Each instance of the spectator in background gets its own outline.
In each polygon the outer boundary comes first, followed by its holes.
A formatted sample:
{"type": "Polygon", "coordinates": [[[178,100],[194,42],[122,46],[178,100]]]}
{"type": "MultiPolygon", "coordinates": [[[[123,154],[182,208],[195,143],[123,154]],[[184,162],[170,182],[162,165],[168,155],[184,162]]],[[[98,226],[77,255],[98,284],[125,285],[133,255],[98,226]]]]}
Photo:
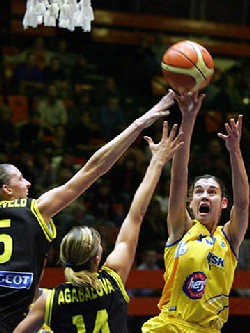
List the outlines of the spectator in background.
{"type": "Polygon", "coordinates": [[[142,261],[137,267],[138,270],[156,270],[160,269],[160,266],[158,262],[158,253],[153,249],[147,249],[143,251],[142,261]]]}
{"type": "Polygon", "coordinates": [[[228,168],[229,160],[228,160],[225,148],[220,141],[215,138],[211,138],[207,143],[209,155],[212,162],[212,169],[207,173],[213,174],[217,173],[215,174],[221,179],[223,179],[225,184],[226,188],[230,188],[231,182],[230,172],[228,168]]]}
{"type": "Polygon", "coordinates": [[[7,103],[3,103],[0,107],[0,148],[1,146],[0,153],[5,154],[10,157],[15,151],[15,150],[18,146],[18,130],[12,119],[12,111],[8,104],[7,103]]]}
{"type": "Polygon", "coordinates": [[[156,250],[159,253],[163,253],[166,242],[166,235],[168,235],[168,232],[166,224],[166,218],[161,209],[161,205],[158,199],[153,198],[150,204],[147,212],[145,216],[145,222],[142,226],[141,231],[139,237],[138,247],[138,251],[143,251],[145,247],[145,244],[152,249],[156,250]]]}
{"type": "Polygon", "coordinates": [[[66,107],[63,101],[63,100],[58,97],[58,89],[55,85],[51,84],[48,87],[46,96],[43,97],[43,99],[38,101],[37,110],[40,113],[42,122],[44,128],[45,134],[53,134],[55,129],[55,126],[60,124],[62,125],[66,125],[67,123],[67,112],[66,107]]]}
{"type": "Polygon", "coordinates": [[[154,198],[159,202],[161,209],[162,213],[164,213],[167,217],[168,209],[169,192],[170,180],[169,174],[165,174],[163,173],[161,177],[161,180],[158,185],[154,198]]]}
{"type": "Polygon", "coordinates": [[[47,49],[45,44],[47,43],[43,37],[38,37],[33,40],[33,42],[32,46],[21,51],[20,53],[12,55],[13,56],[8,56],[7,62],[10,63],[16,64],[25,62],[28,53],[32,52],[35,58],[35,64],[42,70],[49,63],[50,59],[53,55],[53,52],[47,49]]]}
{"type": "Polygon", "coordinates": [[[112,76],[105,76],[104,79],[97,88],[96,96],[96,100],[97,106],[101,106],[105,104],[107,99],[107,96],[117,96],[121,98],[121,90],[117,83],[116,79],[112,76]]]}
{"type": "Polygon", "coordinates": [[[26,54],[25,62],[18,63],[14,69],[12,80],[12,91],[14,94],[18,94],[33,97],[38,95],[39,97],[42,93],[44,88],[44,83],[42,70],[38,66],[35,61],[35,54],[31,51],[26,54]]]}
{"type": "Polygon", "coordinates": [[[34,166],[36,174],[36,182],[33,184],[35,188],[35,191],[37,195],[38,196],[45,192],[47,189],[51,187],[51,184],[55,184],[55,172],[54,168],[52,164],[52,155],[44,151],[40,150],[38,150],[34,156],[35,156],[34,161],[34,166]]]}
{"type": "Polygon", "coordinates": [[[36,112],[31,112],[28,119],[26,123],[22,124],[19,129],[19,143],[20,147],[25,147],[32,153],[36,154],[39,150],[43,144],[43,137],[44,133],[43,128],[41,121],[41,117],[40,113],[36,112]]]}
{"type": "Polygon", "coordinates": [[[110,225],[114,225],[115,223],[115,215],[114,204],[116,201],[116,199],[111,190],[111,185],[109,181],[105,179],[103,180],[99,180],[95,185],[93,188],[89,197],[89,210],[92,215],[94,215],[97,220],[105,221],[105,223],[109,223],[110,225]]]}
{"type": "Polygon", "coordinates": [[[142,172],[140,172],[138,168],[136,156],[133,154],[126,154],[122,159],[118,161],[117,165],[111,170],[109,175],[112,182],[112,190],[115,194],[118,201],[122,202],[127,209],[135,192],[135,191],[139,184],[142,177],[142,172]]]}
{"type": "Polygon", "coordinates": [[[85,84],[92,84],[91,75],[93,75],[93,70],[92,70],[88,60],[83,54],[79,54],[81,55],[78,55],[72,67],[71,76],[71,80],[73,91],[77,91],[78,87],[79,86],[85,84]]]}
{"type": "Polygon", "coordinates": [[[62,153],[62,155],[53,156],[52,161],[53,161],[53,165],[55,172],[55,180],[57,184],[58,185],[62,185],[64,182],[69,180],[73,175],[76,171],[75,162],[75,156],[71,149],[66,150],[66,148],[62,153]]]}
{"type": "Polygon", "coordinates": [[[68,132],[69,142],[76,155],[77,156],[81,156],[88,157],[89,153],[93,151],[92,150],[91,147],[87,146],[89,145],[92,138],[96,138],[100,137],[98,124],[94,122],[93,118],[90,116],[92,116],[88,110],[83,110],[85,111],[81,111],[79,122],[71,126],[68,126],[68,132]]]}
{"type": "Polygon", "coordinates": [[[89,91],[87,91],[82,90],[74,94],[73,98],[72,103],[67,109],[68,113],[68,126],[69,128],[79,123],[82,113],[82,112],[86,111],[89,112],[93,122],[97,123],[97,119],[96,110],[93,106],[92,93],[89,91]]]}
{"type": "Polygon", "coordinates": [[[240,247],[238,260],[238,264],[237,269],[244,270],[250,270],[250,240],[249,238],[245,238],[240,247]]]}
{"type": "Polygon", "coordinates": [[[57,88],[58,94],[61,98],[65,98],[69,97],[70,93],[70,86],[68,82],[65,70],[62,66],[60,61],[58,57],[54,55],[50,60],[49,64],[43,69],[43,73],[44,81],[47,85],[52,84],[56,86],[57,88]]]}
{"type": "Polygon", "coordinates": [[[116,136],[121,130],[125,128],[126,124],[124,113],[121,106],[121,101],[119,96],[115,95],[108,95],[106,99],[106,102],[100,107],[99,122],[100,130],[101,134],[105,141],[109,141],[112,137],[116,136]]]}
{"type": "Polygon", "coordinates": [[[44,151],[50,154],[55,158],[60,158],[64,155],[65,151],[67,151],[71,149],[71,147],[69,143],[66,129],[64,125],[59,124],[54,126],[54,130],[53,134],[46,139],[46,137],[44,141],[43,146],[44,151]]]}
{"type": "Polygon", "coordinates": [[[26,52],[29,52],[31,49],[35,57],[35,62],[41,70],[48,64],[50,60],[53,55],[53,52],[49,50],[46,46],[46,40],[42,37],[38,37],[34,39],[34,42],[32,48],[27,50],[26,52]]]}
{"type": "Polygon", "coordinates": [[[77,56],[74,52],[69,51],[69,48],[68,43],[66,39],[59,39],[56,46],[55,54],[56,56],[59,60],[64,71],[66,75],[67,80],[68,80],[72,79],[70,77],[73,65],[75,63],[77,56]]]}
{"type": "Polygon", "coordinates": [[[138,67],[139,75],[137,76],[141,79],[141,84],[138,89],[140,94],[146,95],[146,98],[150,97],[152,92],[152,88],[151,84],[152,82],[152,78],[155,74],[156,70],[156,61],[154,52],[152,48],[152,44],[148,39],[147,37],[142,37],[139,46],[137,50],[137,58],[140,59],[140,60],[137,67],[138,67]]]}

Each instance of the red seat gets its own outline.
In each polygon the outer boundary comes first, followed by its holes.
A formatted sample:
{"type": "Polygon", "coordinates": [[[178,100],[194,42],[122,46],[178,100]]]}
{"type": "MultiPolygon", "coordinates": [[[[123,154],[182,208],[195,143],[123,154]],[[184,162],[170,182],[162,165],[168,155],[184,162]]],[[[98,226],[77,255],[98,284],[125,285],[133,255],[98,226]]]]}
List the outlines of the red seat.
{"type": "Polygon", "coordinates": [[[27,96],[19,95],[8,95],[7,98],[8,103],[13,113],[13,122],[17,122],[26,121],[28,118],[28,100],[27,96]]]}

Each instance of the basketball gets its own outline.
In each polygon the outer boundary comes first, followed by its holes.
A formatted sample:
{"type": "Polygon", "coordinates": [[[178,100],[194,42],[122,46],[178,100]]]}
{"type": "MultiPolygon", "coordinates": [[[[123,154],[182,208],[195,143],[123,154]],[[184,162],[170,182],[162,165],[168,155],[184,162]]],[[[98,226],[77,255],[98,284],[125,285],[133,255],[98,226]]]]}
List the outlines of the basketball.
{"type": "Polygon", "coordinates": [[[163,76],[172,89],[179,93],[192,92],[196,92],[205,88],[211,80],[214,72],[214,63],[212,57],[205,47],[197,43],[186,40],[174,44],[167,49],[162,59],[161,65],[163,76]]]}

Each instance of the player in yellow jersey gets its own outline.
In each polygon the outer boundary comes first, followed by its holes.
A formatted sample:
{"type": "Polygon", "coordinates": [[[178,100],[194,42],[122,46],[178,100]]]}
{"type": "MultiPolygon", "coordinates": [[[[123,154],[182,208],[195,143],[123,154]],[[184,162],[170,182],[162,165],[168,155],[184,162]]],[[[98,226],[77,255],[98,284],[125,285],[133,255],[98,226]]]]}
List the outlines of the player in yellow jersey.
{"type": "Polygon", "coordinates": [[[228,204],[228,200],[225,196],[224,185],[220,180],[211,175],[205,175],[196,178],[190,190],[190,199],[189,203],[192,216],[187,212],[186,205],[187,201],[188,167],[191,138],[197,115],[205,95],[187,93],[176,97],[182,116],[182,120],[180,128],[183,133],[184,147],[174,155],[171,173],[171,180],[167,222],[169,235],[164,253],[164,260],[166,269],[164,275],[165,284],[159,304],[160,314],[148,320],[142,327],[142,333],[201,333],[205,332],[212,333],[220,332],[223,325],[228,319],[229,294],[232,286],[240,245],[244,238],[248,225],[249,199],[249,184],[241,152],[240,145],[242,126],[242,117],[240,114],[237,120],[231,119],[225,125],[226,134],[218,133],[218,137],[223,140],[229,153],[232,178],[233,203],[230,214],[230,220],[222,227],[218,225],[222,211],[228,204]]]}

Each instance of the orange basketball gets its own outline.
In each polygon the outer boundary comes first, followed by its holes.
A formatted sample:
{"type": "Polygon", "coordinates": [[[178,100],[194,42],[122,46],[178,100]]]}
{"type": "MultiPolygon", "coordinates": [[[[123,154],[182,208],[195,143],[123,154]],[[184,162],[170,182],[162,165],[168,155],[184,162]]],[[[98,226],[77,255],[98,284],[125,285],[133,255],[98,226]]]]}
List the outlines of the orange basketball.
{"type": "Polygon", "coordinates": [[[178,93],[189,92],[195,92],[204,89],[208,85],[212,78],[214,71],[214,63],[211,55],[203,46],[197,43],[188,40],[186,41],[182,41],[174,44],[169,48],[167,50],[163,56],[161,66],[164,78],[171,87],[178,93]]]}

